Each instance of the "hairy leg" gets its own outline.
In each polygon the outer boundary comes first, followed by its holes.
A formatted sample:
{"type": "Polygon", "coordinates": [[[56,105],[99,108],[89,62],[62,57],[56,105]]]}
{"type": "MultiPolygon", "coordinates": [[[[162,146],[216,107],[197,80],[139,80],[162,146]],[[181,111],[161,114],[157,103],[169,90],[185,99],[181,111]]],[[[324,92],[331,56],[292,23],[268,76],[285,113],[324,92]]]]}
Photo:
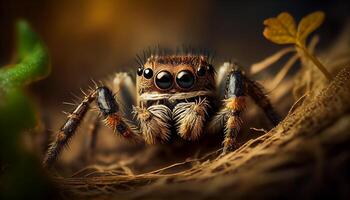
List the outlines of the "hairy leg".
{"type": "Polygon", "coordinates": [[[232,150],[238,147],[236,140],[237,135],[238,135],[243,122],[242,123],[241,114],[245,108],[245,101],[246,95],[249,95],[260,108],[262,108],[265,114],[273,124],[273,125],[277,125],[279,123],[280,119],[279,115],[275,112],[269,100],[263,91],[263,88],[257,82],[253,81],[248,78],[240,71],[238,66],[234,64],[229,64],[225,63],[219,71],[223,73],[227,72],[229,67],[231,69],[223,85],[224,79],[221,80],[221,83],[218,83],[219,89],[225,84],[225,94],[223,107],[221,109],[214,117],[210,124],[211,128],[217,131],[223,127],[224,127],[225,131],[225,138],[223,143],[224,147],[224,153],[230,150],[232,150]]]}
{"type": "Polygon", "coordinates": [[[210,126],[216,128],[216,130],[220,129],[220,128],[224,127],[223,153],[234,150],[238,147],[237,138],[241,128],[242,124],[241,114],[244,110],[245,106],[244,85],[243,80],[243,76],[241,71],[233,68],[229,73],[226,80],[225,89],[225,94],[224,103],[222,107],[219,112],[215,115],[213,119],[210,123],[210,126]]]}
{"type": "MultiPolygon", "coordinates": [[[[270,101],[264,91],[264,90],[263,86],[258,83],[257,82],[250,79],[242,73],[242,81],[244,85],[244,93],[252,98],[255,103],[262,109],[267,117],[272,123],[273,125],[277,125],[278,124],[280,120],[280,116],[278,114],[274,109],[270,101]]],[[[227,93],[225,91],[227,87],[227,79],[225,79],[233,68],[237,69],[237,71],[240,67],[237,64],[233,63],[225,62],[219,69],[218,73],[217,86],[217,90],[219,94],[223,94],[227,93]]]]}
{"type": "Polygon", "coordinates": [[[217,94],[220,100],[225,98],[226,84],[228,75],[232,70],[234,66],[233,64],[229,62],[225,62],[224,64],[220,66],[218,72],[217,71],[216,84],[216,88],[217,94]]]}
{"type": "Polygon", "coordinates": [[[114,75],[111,87],[112,89],[115,93],[115,98],[118,103],[120,107],[121,112],[123,113],[126,118],[131,119],[134,117],[132,115],[133,109],[132,110],[133,105],[136,105],[136,88],[134,80],[135,80],[129,73],[121,72],[119,72],[114,75]]]}
{"type": "Polygon", "coordinates": [[[275,127],[278,123],[279,123],[281,118],[278,114],[274,109],[270,101],[266,95],[263,90],[263,87],[258,83],[249,79],[250,78],[244,77],[245,89],[246,92],[253,100],[264,112],[267,117],[275,127]]]}
{"type": "Polygon", "coordinates": [[[82,101],[75,109],[72,113],[68,115],[67,119],[63,126],[61,127],[59,132],[56,135],[53,142],[50,145],[46,153],[43,163],[45,166],[49,166],[53,164],[53,163],[57,158],[64,146],[67,145],[70,139],[75,133],[77,128],[81,122],[89,108],[91,102],[95,100],[97,91],[95,90],[88,95],[84,97],[82,101]]]}
{"type": "Polygon", "coordinates": [[[69,141],[76,132],[76,130],[85,116],[87,112],[90,108],[92,102],[95,100],[104,119],[105,124],[110,127],[116,132],[127,138],[139,140],[138,135],[134,133],[134,132],[123,117],[119,110],[119,106],[115,100],[112,92],[106,87],[97,87],[84,97],[81,103],[76,107],[72,113],[68,115],[68,118],[57,134],[54,140],[51,144],[46,153],[43,163],[46,167],[52,165],[57,158],[64,147],[68,145],[69,141]]]}
{"type": "Polygon", "coordinates": [[[100,120],[98,116],[95,116],[91,124],[89,124],[88,130],[88,134],[90,137],[89,145],[88,147],[91,155],[93,155],[95,152],[97,142],[98,138],[98,133],[100,126],[100,120]]]}

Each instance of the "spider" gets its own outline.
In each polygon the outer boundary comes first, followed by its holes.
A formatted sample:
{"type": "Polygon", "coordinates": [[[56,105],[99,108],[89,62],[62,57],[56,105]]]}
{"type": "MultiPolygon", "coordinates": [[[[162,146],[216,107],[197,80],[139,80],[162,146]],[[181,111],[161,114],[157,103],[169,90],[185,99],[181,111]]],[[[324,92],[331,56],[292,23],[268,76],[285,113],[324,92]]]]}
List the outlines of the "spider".
{"type": "Polygon", "coordinates": [[[76,132],[78,126],[94,102],[103,118],[106,126],[112,128],[114,132],[129,140],[142,141],[147,144],[165,143],[170,141],[172,134],[176,134],[185,140],[194,141],[201,137],[207,131],[224,133],[223,154],[234,150],[239,147],[236,138],[243,123],[241,117],[246,105],[246,96],[250,96],[253,100],[264,112],[273,125],[278,125],[280,118],[274,110],[269,100],[263,91],[262,86],[248,78],[237,64],[229,63],[222,65],[217,73],[214,68],[210,54],[189,52],[180,54],[163,53],[157,52],[145,53],[143,57],[137,56],[138,67],[136,71],[136,83],[128,73],[117,73],[114,78],[110,87],[103,84],[99,85],[95,84],[76,107],[68,116],[66,121],[60,129],[47,151],[43,162],[45,166],[51,166],[56,160],[62,150],[76,132]]]}

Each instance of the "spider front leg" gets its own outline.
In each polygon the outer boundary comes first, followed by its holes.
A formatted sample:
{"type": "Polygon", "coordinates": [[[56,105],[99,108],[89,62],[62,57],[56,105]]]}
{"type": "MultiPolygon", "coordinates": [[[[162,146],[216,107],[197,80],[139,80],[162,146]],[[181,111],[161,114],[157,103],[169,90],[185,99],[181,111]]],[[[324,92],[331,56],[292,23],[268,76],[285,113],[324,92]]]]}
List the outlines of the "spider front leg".
{"type": "Polygon", "coordinates": [[[245,91],[253,100],[263,111],[266,116],[271,122],[275,127],[279,122],[280,122],[281,118],[277,112],[274,109],[269,99],[266,95],[263,90],[263,86],[262,86],[258,83],[255,81],[249,79],[248,77],[244,76],[243,78],[245,89],[245,91]]]}
{"type": "Polygon", "coordinates": [[[68,145],[69,141],[76,132],[77,128],[85,116],[87,112],[90,108],[92,102],[96,101],[98,107],[104,119],[105,124],[110,127],[116,132],[127,138],[138,140],[139,138],[130,127],[126,122],[120,111],[117,103],[111,90],[106,87],[102,86],[103,87],[98,87],[85,96],[82,101],[74,110],[68,117],[68,118],[57,134],[55,140],[53,141],[48,149],[43,162],[44,166],[51,166],[57,158],[64,147],[68,145]]]}
{"type": "Polygon", "coordinates": [[[224,131],[223,152],[224,153],[234,150],[238,147],[237,138],[241,128],[243,122],[241,118],[241,115],[245,108],[245,102],[244,87],[243,76],[240,70],[232,70],[227,77],[226,83],[225,96],[223,107],[221,109],[211,122],[211,125],[216,126],[224,127],[224,131]]]}
{"type": "Polygon", "coordinates": [[[279,115],[275,111],[272,106],[269,100],[263,91],[263,88],[256,82],[251,80],[247,77],[236,67],[228,64],[223,66],[224,67],[222,71],[228,71],[228,67],[232,68],[231,69],[227,77],[225,85],[225,95],[224,104],[220,111],[213,119],[211,123],[212,127],[220,127],[224,126],[225,132],[225,138],[223,144],[223,153],[236,149],[238,146],[236,139],[242,125],[241,113],[244,111],[245,105],[245,101],[246,95],[250,96],[257,105],[263,110],[265,114],[275,127],[279,123],[280,119],[279,115]]]}

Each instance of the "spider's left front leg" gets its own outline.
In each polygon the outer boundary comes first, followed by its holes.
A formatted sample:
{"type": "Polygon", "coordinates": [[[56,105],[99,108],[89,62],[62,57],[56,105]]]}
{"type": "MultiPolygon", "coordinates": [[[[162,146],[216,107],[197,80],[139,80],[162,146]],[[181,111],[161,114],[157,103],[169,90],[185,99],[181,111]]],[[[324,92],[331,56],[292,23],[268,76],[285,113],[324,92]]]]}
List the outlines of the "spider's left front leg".
{"type": "Polygon", "coordinates": [[[227,77],[224,101],[224,104],[220,111],[216,114],[211,122],[210,122],[212,126],[217,127],[224,127],[224,131],[223,152],[224,153],[234,150],[238,147],[237,138],[241,128],[243,121],[242,123],[241,115],[245,108],[245,104],[244,83],[244,79],[241,71],[239,70],[233,69],[227,77]]]}
{"type": "Polygon", "coordinates": [[[65,146],[67,146],[70,140],[75,134],[78,127],[81,123],[87,112],[90,108],[92,102],[96,102],[100,112],[104,119],[105,124],[113,129],[117,133],[127,138],[134,140],[140,140],[139,136],[135,132],[129,125],[120,111],[118,103],[115,100],[114,96],[112,92],[109,88],[104,86],[100,86],[90,92],[85,96],[81,102],[73,111],[68,117],[66,121],[57,134],[54,140],[51,144],[47,151],[43,162],[44,166],[51,166],[55,161],[65,146]]]}
{"type": "Polygon", "coordinates": [[[228,74],[225,86],[225,92],[224,105],[219,112],[213,119],[211,123],[212,127],[220,127],[224,126],[225,130],[225,138],[223,144],[224,146],[223,153],[236,149],[238,146],[236,139],[242,125],[241,113],[244,111],[245,106],[245,101],[246,95],[250,96],[257,105],[263,110],[265,114],[275,127],[279,123],[280,117],[274,109],[270,101],[263,91],[262,86],[246,77],[239,69],[234,67],[228,74]]]}

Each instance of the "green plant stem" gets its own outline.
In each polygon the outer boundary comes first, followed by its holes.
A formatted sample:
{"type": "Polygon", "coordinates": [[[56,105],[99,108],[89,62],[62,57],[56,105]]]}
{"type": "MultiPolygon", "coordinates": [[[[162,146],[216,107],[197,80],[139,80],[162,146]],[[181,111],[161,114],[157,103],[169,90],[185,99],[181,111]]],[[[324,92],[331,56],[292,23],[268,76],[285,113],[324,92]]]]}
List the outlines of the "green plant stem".
{"type": "Polygon", "coordinates": [[[324,66],[316,57],[309,53],[307,49],[302,45],[296,45],[296,47],[301,49],[306,57],[312,61],[316,66],[324,75],[328,80],[332,80],[333,78],[332,76],[324,66]]]}
{"type": "Polygon", "coordinates": [[[4,91],[6,90],[10,90],[14,88],[18,88],[30,83],[41,79],[47,76],[50,72],[49,56],[46,48],[34,31],[30,28],[29,24],[24,21],[19,21],[17,24],[17,43],[18,59],[17,64],[11,65],[4,67],[0,68],[0,89],[4,91]]]}

